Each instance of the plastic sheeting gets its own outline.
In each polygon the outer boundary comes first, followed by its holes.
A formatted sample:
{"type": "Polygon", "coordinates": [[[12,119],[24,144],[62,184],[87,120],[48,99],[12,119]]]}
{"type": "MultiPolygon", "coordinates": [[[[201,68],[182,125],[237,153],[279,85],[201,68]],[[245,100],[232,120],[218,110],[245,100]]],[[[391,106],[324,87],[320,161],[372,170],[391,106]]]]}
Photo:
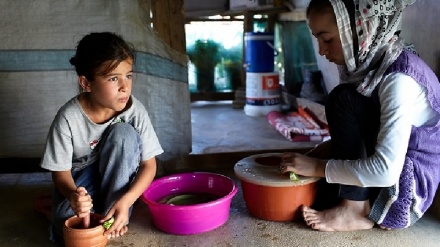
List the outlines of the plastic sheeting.
{"type": "Polygon", "coordinates": [[[151,28],[148,1],[134,0],[96,0],[92,1],[82,0],[61,1],[51,0],[20,0],[14,1],[0,0],[0,86],[0,158],[11,157],[41,157],[48,129],[58,109],[68,100],[78,93],[77,76],[68,61],[73,54],[76,44],[85,35],[91,32],[108,31],[118,33],[135,46],[137,55],[133,93],[147,108],[165,153],[158,157],[159,161],[168,162],[179,159],[191,151],[191,129],[190,100],[187,77],[187,56],[171,49],[156,36],[151,28]]]}
{"type": "Polygon", "coordinates": [[[284,68],[285,68],[284,80],[284,84],[288,92],[296,96],[300,96],[301,87],[304,81],[303,74],[304,76],[304,70],[309,70],[314,71],[318,70],[312,41],[309,29],[305,21],[299,21],[297,22],[285,22],[283,25],[281,34],[283,42],[284,68]]]}

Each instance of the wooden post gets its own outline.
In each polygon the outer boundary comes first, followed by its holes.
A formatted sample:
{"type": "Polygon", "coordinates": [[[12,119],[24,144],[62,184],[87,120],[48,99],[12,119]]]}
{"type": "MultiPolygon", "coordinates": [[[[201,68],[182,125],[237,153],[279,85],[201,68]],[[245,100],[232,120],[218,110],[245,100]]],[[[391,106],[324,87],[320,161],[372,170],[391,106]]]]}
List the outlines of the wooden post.
{"type": "Polygon", "coordinates": [[[268,21],[267,28],[267,32],[273,32],[275,31],[275,27],[277,16],[277,14],[269,14],[268,17],[267,23],[268,21]]]}
{"type": "MultiPolygon", "coordinates": [[[[246,32],[253,32],[254,18],[253,20],[254,13],[250,11],[248,11],[244,13],[243,32],[243,53],[242,60],[244,64],[246,61],[245,57],[246,57],[245,41],[244,37],[246,32]]],[[[246,87],[246,68],[243,68],[242,71],[242,85],[245,89],[246,87]]]]}
{"type": "Polygon", "coordinates": [[[153,19],[153,28],[163,40],[166,43],[172,48],[182,53],[186,53],[185,21],[184,10],[184,0],[151,0],[153,19]]]}

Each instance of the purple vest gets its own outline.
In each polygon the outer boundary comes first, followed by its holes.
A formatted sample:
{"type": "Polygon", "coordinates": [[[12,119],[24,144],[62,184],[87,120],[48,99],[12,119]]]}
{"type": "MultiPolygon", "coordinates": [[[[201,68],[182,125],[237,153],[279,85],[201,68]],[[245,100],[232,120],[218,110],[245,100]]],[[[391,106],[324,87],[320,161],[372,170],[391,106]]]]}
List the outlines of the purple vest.
{"type": "MultiPolygon", "coordinates": [[[[434,126],[430,126],[412,127],[408,150],[406,156],[404,166],[398,184],[391,187],[382,189],[378,198],[374,203],[369,217],[382,226],[392,228],[405,228],[415,223],[427,210],[432,203],[438,186],[440,181],[440,121],[434,126]]],[[[427,90],[428,99],[432,107],[436,112],[440,113],[440,84],[437,77],[424,61],[414,54],[408,51],[403,51],[397,59],[388,69],[385,74],[399,72],[404,73],[412,77],[427,90]]],[[[378,103],[378,95],[376,89],[372,95],[373,99],[378,103]]]]}

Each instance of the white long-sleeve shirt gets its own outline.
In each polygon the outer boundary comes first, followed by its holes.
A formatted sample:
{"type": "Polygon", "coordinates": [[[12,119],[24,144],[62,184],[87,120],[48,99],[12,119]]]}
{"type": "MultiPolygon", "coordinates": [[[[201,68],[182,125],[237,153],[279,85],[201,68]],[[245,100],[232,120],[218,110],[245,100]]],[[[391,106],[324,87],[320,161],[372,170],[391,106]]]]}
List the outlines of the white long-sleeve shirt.
{"type": "Polygon", "coordinates": [[[366,159],[354,160],[329,160],[326,165],[325,174],[327,182],[359,186],[364,187],[388,187],[395,184],[398,180],[402,170],[407,150],[412,126],[418,127],[424,125],[433,125],[440,119],[440,115],[432,109],[427,98],[427,92],[425,88],[418,83],[411,77],[402,73],[394,73],[384,77],[379,89],[379,97],[381,108],[380,129],[374,154],[366,159]]]}

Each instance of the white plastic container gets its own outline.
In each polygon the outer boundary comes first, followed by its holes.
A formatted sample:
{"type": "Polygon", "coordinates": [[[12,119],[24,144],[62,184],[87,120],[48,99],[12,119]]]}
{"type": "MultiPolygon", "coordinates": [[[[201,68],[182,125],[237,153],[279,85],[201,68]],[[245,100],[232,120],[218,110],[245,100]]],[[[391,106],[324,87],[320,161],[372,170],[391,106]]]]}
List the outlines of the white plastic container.
{"type": "Polygon", "coordinates": [[[269,112],[274,111],[279,111],[281,107],[280,102],[280,97],[279,76],[278,72],[262,73],[258,73],[246,72],[246,103],[244,107],[245,114],[251,116],[266,116],[269,112]]]}

